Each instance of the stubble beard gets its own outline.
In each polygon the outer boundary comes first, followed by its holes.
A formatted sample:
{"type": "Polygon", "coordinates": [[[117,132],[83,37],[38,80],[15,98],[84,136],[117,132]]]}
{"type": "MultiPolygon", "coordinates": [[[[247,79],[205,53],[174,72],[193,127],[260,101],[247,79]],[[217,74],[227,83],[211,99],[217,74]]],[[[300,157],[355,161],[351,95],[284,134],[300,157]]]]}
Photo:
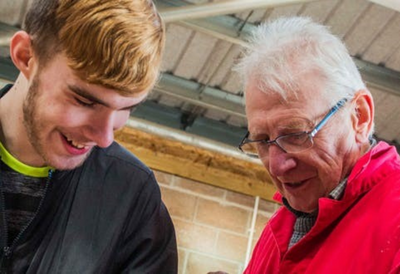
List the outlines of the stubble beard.
{"type": "Polygon", "coordinates": [[[36,121],[34,117],[37,117],[37,105],[39,97],[39,80],[36,74],[29,88],[27,96],[23,103],[23,121],[28,138],[29,141],[34,150],[41,156],[46,164],[49,164],[49,158],[45,155],[42,144],[41,144],[39,135],[42,130],[43,126],[42,126],[40,121],[36,121]]]}
{"type": "Polygon", "coordinates": [[[52,161],[50,157],[46,151],[44,146],[45,142],[43,136],[41,139],[41,133],[43,133],[44,123],[40,117],[38,116],[39,100],[41,94],[40,92],[38,74],[36,74],[28,91],[27,97],[25,99],[23,103],[23,121],[27,134],[29,141],[33,148],[36,152],[44,161],[45,165],[53,167],[60,170],[70,170],[82,165],[87,158],[91,154],[88,152],[82,160],[78,163],[67,163],[68,161],[67,159],[63,164],[59,163],[57,165],[56,161],[52,161]]]}

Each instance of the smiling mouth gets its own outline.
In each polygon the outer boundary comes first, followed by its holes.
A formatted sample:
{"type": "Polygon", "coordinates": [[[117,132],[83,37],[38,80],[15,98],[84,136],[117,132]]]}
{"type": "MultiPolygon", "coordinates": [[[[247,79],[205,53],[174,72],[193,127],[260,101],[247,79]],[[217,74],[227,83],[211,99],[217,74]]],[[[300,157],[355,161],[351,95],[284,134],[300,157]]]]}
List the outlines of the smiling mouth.
{"type": "Polygon", "coordinates": [[[88,147],[83,144],[78,143],[64,135],[63,136],[68,143],[73,147],[77,149],[82,150],[88,147]]]}
{"type": "Polygon", "coordinates": [[[302,186],[303,186],[306,181],[301,181],[301,182],[285,183],[284,184],[285,188],[294,189],[296,189],[302,186]]]}
{"type": "Polygon", "coordinates": [[[294,183],[285,183],[285,185],[288,185],[292,187],[300,186],[302,183],[303,182],[298,182],[294,183]]]}

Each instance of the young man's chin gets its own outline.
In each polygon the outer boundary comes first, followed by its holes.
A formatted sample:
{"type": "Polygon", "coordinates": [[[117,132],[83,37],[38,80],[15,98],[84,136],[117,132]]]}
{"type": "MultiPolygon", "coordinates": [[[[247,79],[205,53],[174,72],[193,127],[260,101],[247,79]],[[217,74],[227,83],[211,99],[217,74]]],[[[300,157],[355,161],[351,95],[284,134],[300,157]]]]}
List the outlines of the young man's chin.
{"type": "Polygon", "coordinates": [[[61,158],[55,159],[48,161],[48,165],[58,170],[71,170],[76,168],[82,165],[86,160],[90,154],[91,150],[84,155],[77,157],[61,158]]]}

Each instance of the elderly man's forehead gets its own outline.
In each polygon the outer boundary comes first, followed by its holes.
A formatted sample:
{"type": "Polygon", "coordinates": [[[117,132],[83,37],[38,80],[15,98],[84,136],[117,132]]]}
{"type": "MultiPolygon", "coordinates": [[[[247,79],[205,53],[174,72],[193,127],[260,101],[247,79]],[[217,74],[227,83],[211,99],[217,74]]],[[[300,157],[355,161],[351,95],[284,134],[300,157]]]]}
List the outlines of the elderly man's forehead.
{"type": "Polygon", "coordinates": [[[289,101],[292,99],[298,99],[305,96],[306,97],[310,96],[309,90],[314,90],[314,96],[330,96],[327,90],[330,83],[327,79],[327,76],[318,68],[289,64],[285,69],[269,73],[260,69],[255,71],[248,79],[245,86],[245,97],[249,92],[253,92],[255,88],[262,91],[268,95],[273,95],[277,94],[281,96],[283,101],[289,101]]]}

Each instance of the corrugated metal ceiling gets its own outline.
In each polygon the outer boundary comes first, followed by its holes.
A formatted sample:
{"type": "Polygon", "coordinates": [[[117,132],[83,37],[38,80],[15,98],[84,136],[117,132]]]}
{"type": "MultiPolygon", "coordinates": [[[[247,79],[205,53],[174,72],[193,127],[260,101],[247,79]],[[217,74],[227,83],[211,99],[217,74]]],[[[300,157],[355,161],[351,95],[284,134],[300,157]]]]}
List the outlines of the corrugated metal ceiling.
{"type": "MultiPolygon", "coordinates": [[[[400,142],[400,12],[365,0],[340,0],[298,1],[265,1],[264,8],[260,8],[241,11],[237,0],[217,1],[196,1],[160,0],[155,2],[167,20],[167,42],[162,66],[163,76],[158,87],[152,93],[148,102],[132,115],[198,135],[210,138],[233,145],[237,143],[245,131],[246,125],[243,108],[243,95],[239,78],[232,69],[245,43],[245,37],[253,27],[261,22],[282,16],[298,15],[309,16],[329,26],[333,32],[343,39],[357,63],[361,67],[364,78],[374,96],[376,107],[376,135],[380,138],[390,141],[400,142]],[[217,10],[220,6],[225,4],[223,11],[217,10]],[[224,13],[234,11],[230,16],[224,13]],[[292,3],[282,5],[283,2],[292,3]]],[[[29,1],[1,0],[0,5],[0,19],[4,24],[0,25],[0,53],[3,63],[0,67],[0,75],[7,75],[6,60],[8,39],[15,29],[19,27],[29,1]]]]}

